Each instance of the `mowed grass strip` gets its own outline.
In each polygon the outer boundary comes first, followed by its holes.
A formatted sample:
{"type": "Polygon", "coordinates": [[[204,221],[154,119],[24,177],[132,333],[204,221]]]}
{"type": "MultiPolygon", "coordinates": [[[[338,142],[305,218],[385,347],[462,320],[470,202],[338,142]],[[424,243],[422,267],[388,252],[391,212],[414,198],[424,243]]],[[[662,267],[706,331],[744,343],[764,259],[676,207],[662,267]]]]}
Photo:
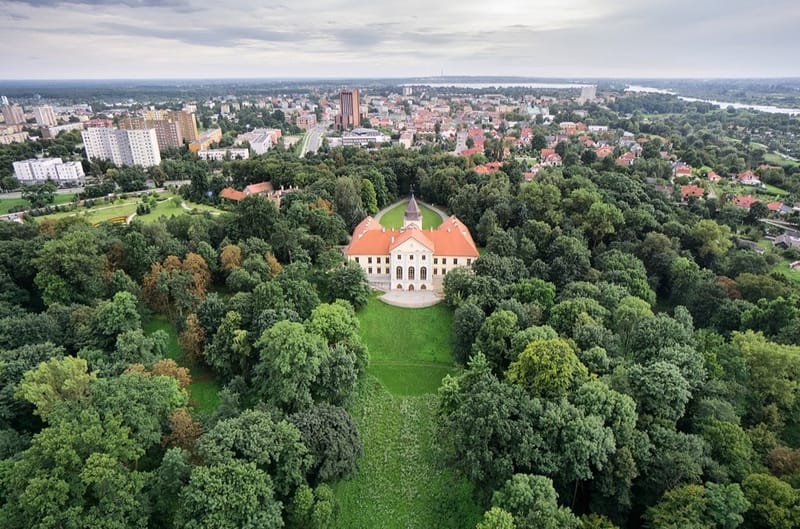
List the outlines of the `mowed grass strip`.
{"type": "Polygon", "coordinates": [[[196,362],[190,361],[184,353],[180,345],[175,324],[165,316],[155,316],[143,324],[143,329],[146,334],[151,334],[159,329],[166,332],[168,337],[166,357],[175,360],[178,365],[189,368],[192,379],[192,383],[188,386],[190,402],[198,411],[208,414],[212,413],[220,403],[219,386],[212,371],[196,362]]]}
{"type": "MultiPolygon", "coordinates": [[[[390,229],[399,229],[403,227],[403,217],[409,201],[405,201],[392,208],[384,213],[380,220],[381,225],[390,229]]],[[[422,229],[436,228],[442,224],[443,220],[441,216],[433,210],[419,202],[417,203],[422,214],[422,229]]]]}
{"type": "Polygon", "coordinates": [[[396,397],[387,392],[375,378],[368,376],[361,383],[350,410],[356,420],[364,449],[364,455],[359,464],[360,468],[356,477],[338,483],[333,487],[341,508],[336,527],[343,529],[459,529],[475,527],[481,511],[472,500],[473,490],[470,484],[442,466],[434,438],[434,425],[437,396],[432,394],[409,397],[396,397]]]}
{"type": "MultiPolygon", "coordinates": [[[[0,200],[0,214],[7,214],[13,208],[21,206],[28,208],[30,204],[28,201],[22,198],[4,198],[0,200]]],[[[75,199],[75,194],[56,194],[54,197],[54,202],[50,205],[59,205],[74,201],[75,199]]]]}
{"type": "Polygon", "coordinates": [[[452,310],[444,304],[418,309],[408,309],[391,306],[381,302],[376,293],[370,299],[367,305],[358,314],[361,327],[361,337],[369,348],[371,360],[407,362],[413,360],[440,363],[452,366],[454,362],[451,351],[450,339],[452,323],[452,310]]]}

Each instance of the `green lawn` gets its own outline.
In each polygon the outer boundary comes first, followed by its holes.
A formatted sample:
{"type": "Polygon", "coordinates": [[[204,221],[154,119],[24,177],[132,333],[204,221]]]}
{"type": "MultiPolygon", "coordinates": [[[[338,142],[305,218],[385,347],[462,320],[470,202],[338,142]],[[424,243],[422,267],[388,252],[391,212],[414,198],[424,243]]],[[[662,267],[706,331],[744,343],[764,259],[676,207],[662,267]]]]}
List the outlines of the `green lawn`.
{"type": "Polygon", "coordinates": [[[786,167],[793,166],[800,166],[800,162],[795,161],[786,159],[782,157],[775,153],[766,153],[763,157],[765,163],[773,165],[777,165],[786,167]]]}
{"type": "Polygon", "coordinates": [[[362,336],[370,350],[369,374],[361,382],[350,409],[357,423],[364,448],[364,456],[359,463],[360,469],[356,477],[336,484],[334,488],[341,508],[336,527],[343,529],[426,529],[430,528],[457,529],[474,527],[482,510],[472,502],[472,486],[443,466],[433,434],[437,399],[436,392],[445,374],[457,371],[449,342],[452,311],[443,305],[422,309],[402,309],[385,305],[374,296],[359,314],[362,336]]]}
{"type": "MultiPolygon", "coordinates": [[[[0,199],[0,214],[5,214],[9,213],[10,209],[20,206],[28,207],[29,205],[28,201],[21,198],[6,198],[4,199],[0,199]]],[[[75,198],[75,194],[55,194],[53,205],[58,205],[73,201],[75,198]]]]}
{"type": "MultiPolygon", "coordinates": [[[[74,210],[55,213],[37,218],[41,220],[52,220],[75,216],[83,218],[89,223],[94,224],[106,221],[115,217],[128,216],[136,212],[137,205],[141,202],[140,198],[136,197],[117,201],[113,205],[102,201],[97,201],[92,208],[79,208],[74,210]]],[[[163,192],[159,197],[159,204],[148,214],[136,217],[146,223],[154,222],[163,216],[167,218],[192,213],[176,205],[171,200],[175,195],[163,192]]],[[[198,212],[205,212],[220,213],[221,211],[211,206],[186,202],[187,206],[198,212]]]]}
{"type": "Polygon", "coordinates": [[[190,403],[199,411],[203,413],[212,413],[219,404],[220,400],[218,393],[220,389],[213,373],[206,367],[186,358],[178,340],[176,325],[165,316],[154,316],[142,326],[147,335],[161,329],[169,335],[166,357],[174,360],[181,366],[189,368],[193,380],[189,387],[190,403]]]}
{"type": "MultiPolygon", "coordinates": [[[[407,202],[404,202],[392,208],[382,215],[380,222],[383,227],[397,229],[402,228],[403,224],[403,216],[407,206],[407,202]]],[[[443,221],[440,215],[426,206],[418,202],[419,208],[422,214],[422,229],[437,228],[443,221]]]]}

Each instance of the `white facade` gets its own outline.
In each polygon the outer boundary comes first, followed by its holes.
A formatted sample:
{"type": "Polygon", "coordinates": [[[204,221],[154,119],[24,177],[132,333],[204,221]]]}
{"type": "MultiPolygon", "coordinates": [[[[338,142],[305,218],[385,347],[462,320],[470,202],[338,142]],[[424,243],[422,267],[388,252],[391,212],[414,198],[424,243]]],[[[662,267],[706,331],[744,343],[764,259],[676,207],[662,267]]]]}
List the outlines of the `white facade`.
{"type": "Polygon", "coordinates": [[[342,146],[365,146],[371,143],[379,144],[391,141],[391,138],[374,129],[360,128],[356,128],[342,136],[342,146]]]}
{"type": "Polygon", "coordinates": [[[45,158],[43,159],[32,159],[16,162],[13,164],[15,175],[22,185],[27,185],[47,182],[49,180],[61,185],[66,184],[73,184],[83,185],[85,178],[84,172],[80,162],[74,161],[64,162],[59,158],[45,158]]]}
{"type": "Polygon", "coordinates": [[[201,150],[197,152],[199,159],[221,161],[225,159],[228,154],[231,159],[240,159],[244,160],[249,158],[249,149],[239,148],[224,148],[220,149],[201,150]]]}
{"type": "Polygon", "coordinates": [[[53,126],[57,124],[57,119],[56,115],[51,106],[40,106],[34,108],[34,115],[36,122],[40,127],[44,127],[53,126]]]}
{"type": "Polygon", "coordinates": [[[122,130],[107,128],[90,128],[82,132],[83,139],[87,155],[90,160],[94,158],[109,160],[118,166],[127,165],[138,165],[144,167],[150,167],[160,164],[161,160],[155,129],[122,130]]]}
{"type": "Polygon", "coordinates": [[[236,144],[239,145],[246,141],[249,143],[250,147],[256,155],[261,155],[265,153],[277,142],[280,137],[280,131],[275,129],[259,128],[237,136],[236,140],[236,144]]]}

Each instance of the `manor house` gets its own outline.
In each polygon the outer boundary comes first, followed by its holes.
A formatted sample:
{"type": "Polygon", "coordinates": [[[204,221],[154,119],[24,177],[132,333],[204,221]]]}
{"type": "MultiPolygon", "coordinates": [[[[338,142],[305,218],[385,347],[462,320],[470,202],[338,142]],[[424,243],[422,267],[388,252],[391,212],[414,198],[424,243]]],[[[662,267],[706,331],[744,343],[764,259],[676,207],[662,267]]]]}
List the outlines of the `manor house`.
{"type": "Polygon", "coordinates": [[[405,291],[441,289],[443,279],[448,272],[458,267],[470,267],[479,254],[467,227],[456,216],[450,216],[437,229],[423,230],[421,213],[413,194],[404,214],[403,229],[386,229],[372,217],[367,217],[356,227],[350,243],[345,250],[346,259],[358,263],[365,272],[371,284],[388,286],[392,290],[401,290],[405,291]]]}

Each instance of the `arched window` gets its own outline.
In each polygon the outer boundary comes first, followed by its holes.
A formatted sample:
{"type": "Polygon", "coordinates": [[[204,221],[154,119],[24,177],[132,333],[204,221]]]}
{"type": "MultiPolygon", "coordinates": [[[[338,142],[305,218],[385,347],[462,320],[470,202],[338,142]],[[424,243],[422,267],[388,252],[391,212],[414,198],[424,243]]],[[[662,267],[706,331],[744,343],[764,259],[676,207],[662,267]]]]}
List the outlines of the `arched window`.
{"type": "Polygon", "coordinates": [[[403,288],[401,284],[398,284],[396,288],[398,289],[396,290],[403,290],[403,288]]]}
{"type": "Polygon", "coordinates": [[[413,267],[408,267],[408,280],[413,281],[415,278],[415,271],[413,267]]]}
{"type": "Polygon", "coordinates": [[[425,281],[427,280],[427,268],[425,267],[421,267],[420,272],[420,280],[425,281]]]}
{"type": "Polygon", "coordinates": [[[403,279],[403,269],[401,266],[397,266],[399,267],[396,267],[396,279],[401,280],[403,279]]]}

